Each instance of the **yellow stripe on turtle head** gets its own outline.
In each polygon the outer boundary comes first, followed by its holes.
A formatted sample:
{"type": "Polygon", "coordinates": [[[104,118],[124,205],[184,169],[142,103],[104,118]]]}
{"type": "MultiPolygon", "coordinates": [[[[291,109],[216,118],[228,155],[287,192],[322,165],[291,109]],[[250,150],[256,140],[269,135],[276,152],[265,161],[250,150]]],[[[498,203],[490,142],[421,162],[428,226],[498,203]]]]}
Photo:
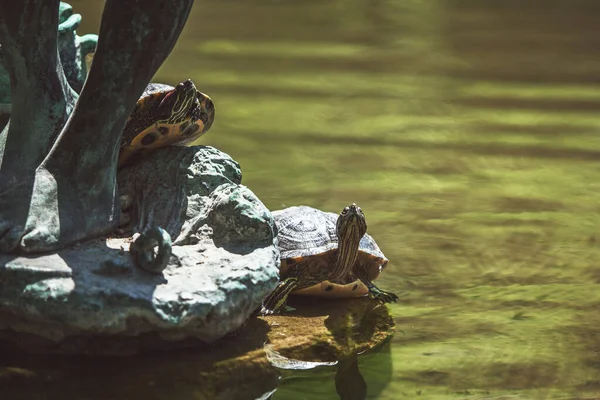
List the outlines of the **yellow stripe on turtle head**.
{"type": "Polygon", "coordinates": [[[169,117],[164,120],[158,121],[159,122],[169,124],[173,124],[181,122],[186,119],[191,108],[196,100],[197,89],[192,81],[189,79],[178,84],[174,90],[176,98],[171,108],[169,117]]]}

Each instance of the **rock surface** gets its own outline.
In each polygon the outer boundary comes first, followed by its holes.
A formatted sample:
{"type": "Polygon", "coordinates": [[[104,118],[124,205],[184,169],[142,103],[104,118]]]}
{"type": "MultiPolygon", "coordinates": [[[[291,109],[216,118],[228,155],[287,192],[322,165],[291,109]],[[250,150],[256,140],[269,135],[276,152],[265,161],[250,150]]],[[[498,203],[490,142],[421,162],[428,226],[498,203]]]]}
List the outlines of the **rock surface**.
{"type": "Polygon", "coordinates": [[[190,339],[205,342],[212,342],[239,328],[278,282],[279,253],[276,247],[276,232],[271,214],[252,192],[242,184],[239,165],[227,155],[213,148],[199,147],[162,149],[140,164],[119,172],[120,193],[129,193],[134,200],[131,209],[133,233],[152,226],[160,226],[169,232],[174,240],[173,254],[163,274],[154,275],[134,267],[128,250],[131,237],[111,238],[88,242],[53,254],[34,257],[0,255],[0,337],[14,345],[27,343],[22,350],[73,353],[123,354],[182,344],[174,342],[190,339]],[[127,341],[127,337],[140,335],[141,340],[127,341]],[[115,343],[114,350],[105,343],[115,343]]]}
{"type": "Polygon", "coordinates": [[[357,354],[361,354],[380,345],[395,332],[395,324],[387,306],[371,298],[327,299],[291,296],[289,302],[296,310],[285,314],[260,317],[269,324],[267,351],[274,350],[278,355],[279,367],[284,368],[283,358],[291,360],[318,363],[334,362],[357,354]]]}

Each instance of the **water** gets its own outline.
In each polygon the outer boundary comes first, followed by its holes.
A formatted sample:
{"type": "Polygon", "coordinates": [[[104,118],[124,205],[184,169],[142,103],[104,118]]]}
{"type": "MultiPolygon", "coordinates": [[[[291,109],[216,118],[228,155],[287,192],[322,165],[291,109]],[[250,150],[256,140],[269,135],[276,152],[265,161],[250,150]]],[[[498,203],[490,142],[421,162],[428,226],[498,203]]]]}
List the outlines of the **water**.
{"type": "MultiPolygon", "coordinates": [[[[285,1],[198,1],[174,51],[154,79],[172,84],[189,77],[216,101],[216,122],[200,143],[218,147],[241,163],[245,183],[273,210],[302,203],[336,213],[352,201],[360,205],[367,215],[369,230],[391,262],[379,281],[381,287],[395,292],[410,287],[409,294],[390,307],[399,331],[380,351],[357,358],[369,399],[463,399],[504,398],[567,399],[600,397],[600,303],[598,251],[600,147],[600,4],[596,0],[538,1],[425,0],[421,1],[285,1]]],[[[27,381],[21,374],[35,373],[39,393],[63,393],[63,398],[201,398],[195,380],[182,371],[157,372],[140,360],[122,368],[94,365],[68,379],[80,365],[70,359],[53,365],[5,372],[12,382],[27,381]]],[[[299,372],[284,371],[273,399],[336,399],[333,367],[299,372]]],[[[84,16],[79,34],[97,32],[103,1],[72,1],[75,10],[84,16]]]]}

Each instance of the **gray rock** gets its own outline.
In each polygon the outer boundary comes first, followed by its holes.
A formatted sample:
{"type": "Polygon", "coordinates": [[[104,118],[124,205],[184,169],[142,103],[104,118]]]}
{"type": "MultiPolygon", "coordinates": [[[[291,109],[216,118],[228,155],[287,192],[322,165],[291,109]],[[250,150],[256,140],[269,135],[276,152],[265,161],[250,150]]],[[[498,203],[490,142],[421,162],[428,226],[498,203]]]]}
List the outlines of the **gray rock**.
{"type": "MultiPolygon", "coordinates": [[[[132,234],[154,226],[161,226],[175,239],[169,264],[162,274],[151,274],[134,266],[128,250],[132,237],[111,238],[87,242],[57,253],[34,257],[0,255],[0,329],[3,340],[11,340],[10,330],[31,334],[43,340],[46,348],[48,340],[60,346],[73,337],[124,337],[155,333],[163,341],[176,341],[193,338],[206,342],[212,342],[237,329],[243,324],[278,282],[279,253],[277,249],[275,225],[270,212],[248,188],[242,185],[239,165],[227,155],[213,148],[200,146],[187,148],[168,148],[160,150],[146,160],[119,173],[120,193],[128,193],[133,199],[130,210],[132,234]]],[[[83,341],[80,349],[69,347],[69,352],[85,352],[89,342],[83,341]]]]}

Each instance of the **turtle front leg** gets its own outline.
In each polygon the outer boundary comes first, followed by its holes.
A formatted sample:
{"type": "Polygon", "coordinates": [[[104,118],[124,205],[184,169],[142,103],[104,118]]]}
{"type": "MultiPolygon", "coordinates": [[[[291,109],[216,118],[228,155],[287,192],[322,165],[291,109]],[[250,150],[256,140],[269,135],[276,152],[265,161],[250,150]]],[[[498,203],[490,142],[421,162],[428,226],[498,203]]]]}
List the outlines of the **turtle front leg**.
{"type": "Polygon", "coordinates": [[[276,288],[263,302],[260,313],[262,315],[268,315],[278,313],[282,311],[286,304],[289,294],[297,287],[298,283],[298,278],[294,277],[290,277],[280,282],[276,288]]]}
{"type": "Polygon", "coordinates": [[[369,294],[375,299],[384,303],[396,302],[398,300],[398,296],[391,292],[385,291],[380,289],[375,285],[371,282],[366,282],[366,286],[367,286],[369,290],[369,294]]]}

